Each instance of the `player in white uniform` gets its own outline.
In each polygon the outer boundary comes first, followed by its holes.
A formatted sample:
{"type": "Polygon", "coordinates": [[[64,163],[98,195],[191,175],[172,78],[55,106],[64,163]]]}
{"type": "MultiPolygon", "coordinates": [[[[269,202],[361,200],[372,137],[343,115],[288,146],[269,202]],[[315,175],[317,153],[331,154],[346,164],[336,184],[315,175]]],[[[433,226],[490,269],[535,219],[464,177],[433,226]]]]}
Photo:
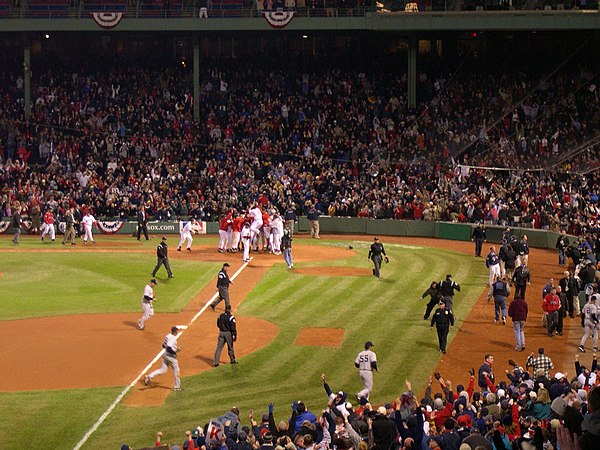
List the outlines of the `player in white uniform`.
{"type": "Polygon", "coordinates": [[[355,365],[359,370],[361,381],[364,387],[362,390],[355,394],[358,400],[362,398],[368,399],[370,393],[373,387],[373,370],[378,371],[376,354],[371,349],[373,345],[372,341],[367,341],[364,346],[364,351],[359,352],[355,360],[355,365]]]}
{"type": "Polygon", "coordinates": [[[95,242],[93,238],[92,229],[93,226],[96,222],[96,220],[92,214],[88,211],[81,221],[84,228],[85,236],[84,234],[83,243],[86,244],[88,239],[94,244],[95,242]]]}
{"type": "Polygon", "coordinates": [[[192,234],[193,230],[193,227],[196,223],[196,219],[192,218],[191,220],[187,222],[181,230],[180,233],[181,238],[176,251],[180,251],[185,241],[187,241],[187,250],[191,252],[191,247],[193,240],[192,234]]]}
{"type": "Polygon", "coordinates": [[[240,233],[243,247],[243,262],[247,262],[250,260],[249,257],[250,246],[251,236],[252,236],[249,224],[246,222],[243,227],[240,233]]]}
{"type": "Polygon", "coordinates": [[[600,294],[593,294],[582,310],[582,314],[584,314],[584,319],[585,333],[581,340],[579,348],[578,348],[580,352],[585,352],[585,348],[584,345],[586,341],[591,335],[593,339],[594,348],[594,352],[596,352],[598,348],[598,332],[600,319],[597,305],[600,294]]]}
{"type": "Polygon", "coordinates": [[[145,286],[144,291],[143,297],[141,302],[143,314],[142,316],[138,321],[138,330],[144,330],[145,326],[145,322],[149,319],[154,315],[153,302],[155,298],[153,288],[158,284],[156,279],[151,279],[149,283],[145,286]]]}
{"type": "Polygon", "coordinates": [[[162,345],[164,351],[162,359],[162,364],[160,368],[147,375],[144,380],[144,384],[147,386],[154,377],[167,373],[169,365],[172,367],[175,382],[172,390],[177,391],[181,390],[179,373],[180,371],[178,363],[177,354],[181,349],[178,345],[177,340],[178,328],[174,326],[169,334],[167,334],[162,345]]]}
{"type": "Polygon", "coordinates": [[[248,213],[252,218],[252,222],[250,226],[250,234],[251,232],[250,241],[254,247],[255,251],[258,251],[258,237],[260,236],[261,230],[263,224],[262,215],[262,210],[256,205],[250,209],[248,213]]]}
{"type": "Polygon", "coordinates": [[[271,234],[272,252],[277,255],[281,255],[281,241],[283,234],[284,224],[282,218],[276,213],[270,223],[271,229],[271,234]]]}

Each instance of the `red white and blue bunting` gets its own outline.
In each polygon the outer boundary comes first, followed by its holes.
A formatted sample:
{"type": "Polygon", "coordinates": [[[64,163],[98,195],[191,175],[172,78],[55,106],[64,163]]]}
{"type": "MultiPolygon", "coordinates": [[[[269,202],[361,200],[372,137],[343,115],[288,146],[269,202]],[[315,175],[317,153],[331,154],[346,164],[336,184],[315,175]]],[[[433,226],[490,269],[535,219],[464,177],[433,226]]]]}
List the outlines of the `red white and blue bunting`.
{"type": "Polygon", "coordinates": [[[286,26],[290,23],[294,16],[295,12],[293,11],[266,11],[262,13],[264,17],[271,27],[276,28],[282,28],[286,26]]]}
{"type": "Polygon", "coordinates": [[[95,22],[101,27],[106,29],[110,29],[115,27],[119,24],[123,17],[123,12],[96,12],[92,14],[92,16],[95,22]]]}

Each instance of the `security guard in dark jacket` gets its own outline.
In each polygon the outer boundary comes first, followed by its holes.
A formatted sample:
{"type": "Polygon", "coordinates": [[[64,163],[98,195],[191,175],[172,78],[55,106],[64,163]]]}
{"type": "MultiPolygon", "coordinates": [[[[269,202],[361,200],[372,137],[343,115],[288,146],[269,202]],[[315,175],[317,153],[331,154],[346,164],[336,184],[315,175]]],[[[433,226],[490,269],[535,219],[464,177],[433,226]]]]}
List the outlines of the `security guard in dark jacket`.
{"type": "Polygon", "coordinates": [[[168,246],[166,242],[167,238],[163,236],[160,243],[157,247],[157,263],[151,275],[154,277],[157,271],[160,269],[161,265],[164,265],[167,272],[169,278],[173,278],[173,275],[170,266],[168,258],[168,246]]]}
{"type": "Polygon", "coordinates": [[[236,319],[231,313],[231,306],[226,304],[225,312],[221,314],[217,320],[217,325],[220,331],[219,332],[218,340],[214,358],[214,368],[219,366],[221,352],[226,342],[227,343],[229,359],[231,364],[237,364],[235,357],[233,344],[237,339],[236,319]]]}
{"type": "Polygon", "coordinates": [[[137,240],[141,240],[140,239],[142,231],[146,240],[149,240],[147,225],[148,219],[147,214],[143,206],[139,206],[137,214],[137,240]]]}
{"type": "Polygon", "coordinates": [[[431,328],[433,329],[434,325],[436,326],[438,337],[440,351],[445,354],[446,352],[447,336],[449,332],[449,328],[454,325],[455,318],[451,310],[447,310],[444,301],[440,299],[439,308],[435,312],[431,320],[431,328]]]}
{"type": "Polygon", "coordinates": [[[477,226],[477,227],[473,229],[471,236],[471,240],[475,242],[475,257],[481,257],[482,246],[486,238],[486,231],[483,227],[481,221],[477,226]]]}
{"type": "Polygon", "coordinates": [[[445,280],[438,283],[439,288],[442,298],[445,303],[446,310],[452,311],[453,303],[454,291],[460,291],[460,285],[453,280],[451,274],[447,274],[445,280]]]}

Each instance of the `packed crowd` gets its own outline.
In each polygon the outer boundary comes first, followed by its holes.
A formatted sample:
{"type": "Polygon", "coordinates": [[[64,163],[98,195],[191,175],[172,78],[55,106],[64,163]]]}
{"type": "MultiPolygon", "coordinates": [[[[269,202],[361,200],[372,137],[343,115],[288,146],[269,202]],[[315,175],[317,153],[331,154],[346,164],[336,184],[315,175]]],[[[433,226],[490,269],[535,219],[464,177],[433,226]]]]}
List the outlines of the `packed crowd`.
{"type": "MultiPolygon", "coordinates": [[[[465,384],[454,384],[437,373],[430,377],[424,396],[419,399],[413,391],[410,382],[406,381],[406,389],[388,403],[377,407],[364,397],[353,399],[346,391],[332,388],[323,373],[324,406],[315,415],[303,401],[293,401],[290,413],[281,412],[279,422],[275,418],[275,407],[271,402],[259,423],[251,411],[246,419],[235,406],[212,422],[187,432],[182,446],[176,445],[170,449],[220,448],[230,450],[245,450],[356,449],[361,450],[418,449],[465,450],[485,449],[506,450],[580,449],[585,450],[597,449],[600,442],[600,382],[598,363],[595,353],[590,366],[583,365],[577,356],[574,362],[574,375],[568,376],[566,371],[557,371],[550,357],[540,348],[537,354],[531,353],[521,365],[510,359],[502,377],[498,374],[493,355],[487,354],[478,370],[471,368],[465,384]]],[[[163,433],[158,432],[156,446],[163,445],[163,433]]]]}
{"type": "MultiPolygon", "coordinates": [[[[499,77],[483,76],[487,70],[419,74],[420,108],[408,108],[406,74],[344,68],[314,69],[280,68],[271,71],[258,62],[240,66],[238,61],[223,61],[218,69],[208,67],[201,73],[200,122],[194,122],[190,72],[180,69],[146,70],[125,65],[99,72],[46,71],[33,80],[33,117],[25,122],[22,111],[23,78],[4,74],[0,75],[0,181],[1,215],[10,216],[17,203],[24,217],[34,206],[62,210],[70,205],[91,207],[96,217],[134,217],[139,204],[149,205],[152,215],[164,220],[190,216],[212,221],[230,207],[248,206],[263,193],[280,212],[292,205],[302,215],[313,205],[324,215],[495,223],[557,230],[563,228],[574,234],[596,227],[599,208],[595,169],[600,163],[598,137],[600,110],[591,72],[586,68],[561,71],[550,77],[512,72],[499,77]],[[568,159],[571,151],[588,142],[583,152],[568,159]],[[512,168],[506,171],[481,168],[490,166],[512,168]],[[560,172],[551,171],[553,162],[560,163],[560,172]]],[[[310,67],[321,67],[316,59],[310,67]]]]}

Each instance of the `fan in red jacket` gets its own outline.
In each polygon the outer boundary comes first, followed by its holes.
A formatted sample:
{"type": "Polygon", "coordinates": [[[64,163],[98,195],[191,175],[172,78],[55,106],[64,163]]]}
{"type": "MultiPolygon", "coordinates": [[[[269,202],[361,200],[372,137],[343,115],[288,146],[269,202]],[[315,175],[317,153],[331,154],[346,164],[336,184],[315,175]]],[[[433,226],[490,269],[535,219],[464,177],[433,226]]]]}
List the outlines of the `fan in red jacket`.
{"type": "Polygon", "coordinates": [[[559,315],[559,310],[561,306],[560,298],[557,294],[556,287],[552,287],[550,292],[544,297],[542,305],[542,309],[547,313],[547,332],[548,336],[552,337],[558,325],[559,315]]]}

